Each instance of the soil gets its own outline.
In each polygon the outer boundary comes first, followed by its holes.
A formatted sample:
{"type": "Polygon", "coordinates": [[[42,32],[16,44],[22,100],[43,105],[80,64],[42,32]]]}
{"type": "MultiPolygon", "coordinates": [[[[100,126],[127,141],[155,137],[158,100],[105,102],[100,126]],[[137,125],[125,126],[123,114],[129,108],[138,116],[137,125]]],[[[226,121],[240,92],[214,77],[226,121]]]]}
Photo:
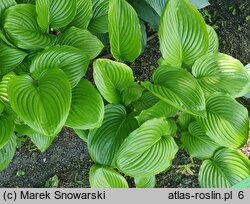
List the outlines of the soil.
{"type": "MultiPolygon", "coordinates": [[[[37,150],[33,150],[31,141],[27,140],[21,147],[17,149],[16,153],[12,162],[0,175],[0,187],[43,187],[48,179],[55,175],[59,177],[59,183],[58,187],[89,187],[88,174],[89,169],[92,165],[92,161],[88,153],[86,144],[71,130],[65,127],[45,153],[41,153],[37,150]],[[21,175],[17,172],[23,171],[21,175]]],[[[211,6],[201,10],[206,22],[215,28],[218,34],[220,42],[220,51],[230,55],[242,61],[245,65],[250,62],[250,34],[249,30],[250,26],[250,6],[248,0],[210,0],[211,6]]],[[[200,161],[194,160],[193,164],[185,151],[181,150],[177,155],[173,162],[173,166],[168,171],[157,176],[157,182],[156,187],[186,188],[198,187],[197,173],[199,169],[200,161]]],[[[149,80],[153,72],[157,66],[157,60],[160,58],[159,45],[157,37],[149,41],[148,45],[143,54],[135,63],[131,64],[136,76],[137,81],[149,80]]],[[[241,150],[250,158],[250,139],[246,146],[241,150]]],[[[239,101],[250,110],[250,101],[242,97],[239,101]]],[[[133,186],[131,179],[128,179],[131,186],[133,186]]]]}

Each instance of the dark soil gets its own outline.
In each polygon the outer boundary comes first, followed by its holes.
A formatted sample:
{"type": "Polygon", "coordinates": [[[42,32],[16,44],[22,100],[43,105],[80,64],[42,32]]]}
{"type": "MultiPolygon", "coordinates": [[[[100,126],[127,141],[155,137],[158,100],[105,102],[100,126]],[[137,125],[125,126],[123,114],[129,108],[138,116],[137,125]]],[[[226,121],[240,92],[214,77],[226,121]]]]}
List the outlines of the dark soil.
{"type": "MultiPolygon", "coordinates": [[[[72,130],[65,128],[57,137],[53,143],[45,153],[40,153],[38,150],[32,151],[30,147],[31,143],[28,139],[21,148],[17,149],[15,156],[11,164],[0,175],[0,187],[43,187],[48,179],[56,174],[59,179],[59,187],[89,187],[88,174],[89,169],[92,163],[88,153],[86,144],[79,138],[75,134],[72,130]],[[19,170],[24,172],[23,176],[16,175],[19,170]]],[[[211,0],[211,6],[202,10],[203,15],[207,23],[216,28],[220,41],[220,51],[239,59],[245,64],[250,63],[250,34],[249,30],[250,26],[250,4],[248,0],[211,0]]],[[[183,187],[199,187],[197,179],[197,173],[199,169],[200,162],[195,160],[193,165],[185,150],[181,150],[174,160],[173,165],[168,171],[157,176],[157,182],[156,187],[183,187]]],[[[149,80],[153,72],[157,66],[157,61],[160,57],[159,46],[157,37],[150,41],[142,56],[134,63],[130,65],[134,70],[137,81],[149,80]]],[[[250,140],[247,145],[241,150],[249,157],[250,155],[250,140]]],[[[250,104],[249,100],[242,98],[238,100],[245,105],[249,111],[250,104]]]]}

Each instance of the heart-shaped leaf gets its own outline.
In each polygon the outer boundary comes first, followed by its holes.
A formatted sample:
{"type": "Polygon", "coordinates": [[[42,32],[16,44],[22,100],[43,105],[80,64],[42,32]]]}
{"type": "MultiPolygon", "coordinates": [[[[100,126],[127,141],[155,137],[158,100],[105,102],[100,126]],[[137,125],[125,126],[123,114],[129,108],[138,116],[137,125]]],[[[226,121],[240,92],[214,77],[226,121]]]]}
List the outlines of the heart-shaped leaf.
{"type": "Polygon", "coordinates": [[[129,135],[122,144],[119,149],[116,156],[116,165],[120,171],[130,176],[135,177],[145,177],[155,175],[164,171],[171,166],[172,161],[178,149],[178,147],[173,139],[170,135],[170,126],[166,120],[160,119],[153,119],[146,122],[141,126],[137,129],[130,133],[129,135]]]}
{"type": "Polygon", "coordinates": [[[138,188],[154,188],[155,184],[156,184],[156,180],[155,176],[149,176],[147,177],[138,177],[134,178],[135,184],[137,189],[138,188]]]}
{"type": "Polygon", "coordinates": [[[17,4],[15,0],[1,0],[0,5],[0,20],[2,15],[6,9],[17,4]]]}
{"type": "Polygon", "coordinates": [[[38,134],[27,135],[29,136],[31,140],[35,145],[41,152],[45,152],[47,149],[51,144],[55,138],[55,136],[51,137],[53,136],[49,137],[51,136],[46,136],[36,133],[38,134]]]}
{"type": "Polygon", "coordinates": [[[218,36],[216,32],[213,27],[212,27],[208,25],[207,24],[207,28],[209,36],[209,46],[208,53],[217,53],[219,48],[219,43],[218,36]]]}
{"type": "Polygon", "coordinates": [[[121,105],[107,105],[105,108],[105,113],[103,122],[101,127],[97,129],[91,130],[88,136],[88,146],[89,152],[93,160],[97,163],[106,165],[110,166],[114,166],[114,158],[115,154],[124,140],[132,131],[138,127],[138,124],[135,118],[131,115],[127,115],[126,109],[121,105]]]}
{"type": "Polygon", "coordinates": [[[111,52],[115,59],[122,61],[128,61],[132,62],[140,55],[141,51],[141,40],[142,36],[141,33],[139,20],[137,14],[131,5],[124,0],[110,0],[109,11],[109,36],[110,40],[111,52]]]}
{"type": "Polygon", "coordinates": [[[154,84],[152,84],[149,82],[143,82],[142,85],[156,96],[162,100],[178,109],[193,115],[197,115],[204,116],[205,114],[205,99],[204,94],[200,86],[194,77],[184,69],[178,69],[164,66],[160,66],[155,72],[153,76],[154,84]]]}
{"type": "Polygon", "coordinates": [[[239,151],[233,150],[226,148],[222,148],[215,152],[214,157],[209,160],[205,160],[200,168],[199,174],[199,178],[198,176],[200,186],[206,188],[228,188],[250,176],[250,162],[246,156],[239,151]]]}
{"type": "Polygon", "coordinates": [[[98,92],[92,84],[88,81],[84,79],[82,79],[77,86],[72,89],[72,102],[71,107],[68,118],[65,125],[72,128],[77,129],[91,129],[95,128],[100,127],[101,124],[104,116],[104,106],[102,98],[98,92]]]}
{"type": "Polygon", "coordinates": [[[105,166],[97,165],[93,165],[90,170],[89,175],[89,179],[91,188],[128,188],[128,184],[124,177],[117,172],[113,169],[105,166]]]}
{"type": "Polygon", "coordinates": [[[159,35],[160,47],[161,52],[166,64],[174,66],[181,66],[183,62],[184,64],[191,65],[199,58],[208,52],[209,43],[208,34],[207,30],[206,25],[201,15],[191,4],[191,3],[185,0],[169,0],[164,9],[162,13],[161,18],[158,35],[159,35]]]}
{"type": "Polygon", "coordinates": [[[249,128],[249,124],[248,113],[247,109],[232,98],[228,95],[220,93],[214,93],[209,96],[206,101],[206,105],[207,117],[205,118],[197,117],[197,121],[202,128],[211,139],[215,141],[222,146],[234,148],[238,148],[243,146],[246,142],[248,138],[249,128]]]}
{"type": "Polygon", "coordinates": [[[13,44],[18,47],[24,49],[32,50],[43,49],[48,46],[52,44],[55,38],[56,37],[42,32],[36,20],[37,19],[36,6],[29,4],[18,4],[7,9],[4,14],[2,18],[4,31],[5,31],[13,44]]]}
{"type": "Polygon", "coordinates": [[[121,103],[122,98],[121,97],[121,92],[131,85],[132,85],[134,80],[133,73],[132,69],[125,64],[105,59],[97,59],[94,63],[93,68],[94,66],[94,72],[93,74],[95,83],[98,89],[104,98],[110,103],[118,104],[121,103]]]}
{"type": "Polygon", "coordinates": [[[238,60],[228,55],[220,53],[212,53],[201,57],[201,58],[196,61],[192,68],[192,73],[197,79],[203,90],[208,94],[218,91],[219,92],[229,93],[231,96],[236,97],[242,96],[248,92],[250,84],[250,77],[242,63],[238,60]]]}
{"type": "Polygon", "coordinates": [[[56,47],[52,47],[45,50],[35,57],[30,67],[30,71],[33,78],[38,79],[43,71],[46,69],[52,69],[59,68],[63,70],[67,76],[72,88],[76,86],[85,74],[87,70],[89,64],[89,60],[87,56],[80,50],[76,48],[69,46],[54,46],[56,47]]]}
{"type": "Polygon", "coordinates": [[[13,135],[15,127],[14,120],[12,117],[5,114],[0,114],[0,149],[2,149],[6,144],[12,135],[13,135]]]}
{"type": "Polygon", "coordinates": [[[52,136],[56,135],[60,131],[64,124],[68,116],[70,108],[71,102],[71,89],[67,77],[62,70],[57,69],[53,69],[42,72],[37,81],[33,79],[27,75],[16,76],[11,79],[8,86],[8,93],[11,106],[13,109],[24,122],[39,133],[43,135],[52,136]]]}

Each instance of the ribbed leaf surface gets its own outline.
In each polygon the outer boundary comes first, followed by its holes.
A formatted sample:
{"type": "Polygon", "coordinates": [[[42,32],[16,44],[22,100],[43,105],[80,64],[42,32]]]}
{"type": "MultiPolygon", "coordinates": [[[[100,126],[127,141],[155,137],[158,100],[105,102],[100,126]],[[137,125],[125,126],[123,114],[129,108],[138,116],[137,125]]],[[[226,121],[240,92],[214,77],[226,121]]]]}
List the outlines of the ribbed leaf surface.
{"type": "Polygon", "coordinates": [[[179,125],[182,131],[183,130],[188,130],[188,127],[191,122],[195,120],[195,118],[191,115],[184,112],[182,113],[180,113],[182,114],[178,117],[177,122],[179,125]]]}
{"type": "Polygon", "coordinates": [[[109,17],[109,35],[111,48],[111,52],[115,59],[122,61],[128,61],[132,62],[140,55],[141,51],[141,40],[142,36],[141,33],[139,20],[137,14],[131,5],[124,0],[110,0],[109,17]]]}
{"type": "Polygon", "coordinates": [[[127,182],[124,177],[114,170],[114,169],[107,167],[99,165],[93,165],[90,170],[89,177],[90,184],[91,188],[128,188],[128,186],[127,182]]]}
{"type": "Polygon", "coordinates": [[[207,117],[205,118],[197,117],[197,121],[202,128],[211,139],[215,141],[219,144],[226,147],[237,148],[242,147],[246,142],[248,138],[249,126],[248,112],[246,108],[240,104],[228,95],[219,93],[214,93],[208,97],[206,101],[206,105],[207,117]]]}
{"type": "Polygon", "coordinates": [[[149,108],[156,104],[160,99],[151,93],[150,91],[146,90],[144,91],[143,91],[142,95],[137,101],[133,102],[133,106],[137,111],[141,111],[149,108]]]}
{"type": "Polygon", "coordinates": [[[10,103],[13,109],[24,122],[39,133],[43,135],[52,136],[56,135],[62,128],[68,116],[70,108],[71,102],[71,92],[70,85],[68,81],[67,77],[62,70],[56,69],[48,70],[42,73],[37,81],[33,80],[30,76],[26,75],[16,76],[11,79],[8,86],[8,91],[10,103]]]}
{"type": "Polygon", "coordinates": [[[75,133],[85,142],[87,142],[88,138],[87,131],[78,129],[74,129],[75,133]]]}
{"type": "Polygon", "coordinates": [[[188,0],[198,9],[200,9],[205,7],[211,4],[209,2],[208,0],[188,0]]]}
{"type": "Polygon", "coordinates": [[[133,84],[128,87],[123,91],[122,91],[121,95],[122,99],[122,105],[123,103],[126,107],[127,106],[133,102],[137,100],[141,97],[143,90],[143,88],[138,84],[134,82],[133,84]]]}
{"type": "Polygon", "coordinates": [[[30,49],[32,50],[43,49],[47,46],[51,45],[55,37],[51,35],[42,32],[37,22],[37,18],[36,9],[34,5],[28,4],[18,4],[7,9],[2,18],[4,25],[3,27],[8,36],[11,40],[12,43],[18,47],[24,49],[30,49]]]}
{"type": "Polygon", "coordinates": [[[155,184],[156,184],[156,180],[155,176],[149,176],[147,177],[138,177],[134,178],[135,184],[137,189],[138,188],[154,188],[155,184]]]}
{"type": "Polygon", "coordinates": [[[208,25],[207,24],[207,28],[209,36],[209,48],[208,53],[217,53],[219,48],[219,43],[218,36],[216,32],[213,27],[212,27],[208,25]]]}
{"type": "Polygon", "coordinates": [[[153,119],[146,122],[141,126],[137,129],[132,132],[125,140],[122,144],[117,154],[116,159],[116,164],[119,170],[125,174],[134,177],[145,177],[155,175],[169,168],[176,153],[178,148],[173,138],[169,135],[170,127],[167,121],[160,119],[153,119]]]}
{"type": "Polygon", "coordinates": [[[101,127],[97,129],[91,130],[88,136],[88,146],[89,152],[93,160],[97,163],[106,165],[110,166],[114,166],[114,157],[117,151],[124,140],[132,131],[138,127],[138,124],[135,118],[131,115],[127,115],[126,110],[122,105],[107,105],[105,108],[105,113],[103,122],[101,127]]]}
{"type": "Polygon", "coordinates": [[[160,17],[162,12],[162,11],[166,2],[168,1],[166,0],[146,0],[147,3],[157,12],[160,17]]]}
{"type": "Polygon", "coordinates": [[[238,151],[225,148],[221,148],[223,149],[218,150],[210,160],[205,160],[200,168],[199,177],[198,176],[200,186],[206,188],[228,188],[250,176],[250,162],[245,155],[238,151]]]}
{"type": "Polygon", "coordinates": [[[31,75],[36,79],[38,79],[42,72],[47,69],[52,69],[59,68],[63,70],[67,76],[72,88],[76,86],[85,74],[87,70],[89,64],[89,60],[87,56],[78,49],[70,46],[54,46],[56,47],[52,47],[45,50],[40,54],[33,60],[31,65],[30,68],[31,75]]]}
{"type": "Polygon", "coordinates": [[[9,73],[3,76],[2,80],[0,82],[0,101],[7,103],[9,102],[8,94],[7,90],[8,84],[10,80],[13,76],[14,76],[16,75],[12,72],[9,73]]]}
{"type": "Polygon", "coordinates": [[[156,96],[162,100],[178,109],[193,115],[197,115],[204,116],[205,114],[205,99],[204,94],[200,86],[194,77],[184,69],[178,69],[169,67],[161,66],[155,72],[153,76],[154,84],[147,82],[142,83],[143,86],[150,91],[156,96]]]}
{"type": "Polygon", "coordinates": [[[71,27],[71,28],[67,30],[61,35],[59,37],[57,40],[57,43],[61,45],[69,45],[78,48],[84,52],[89,58],[90,59],[92,59],[98,56],[104,47],[104,46],[100,40],[95,36],[91,34],[88,30],[84,29],[74,28],[76,27],[71,27]]]}
{"type": "Polygon", "coordinates": [[[16,1],[14,0],[1,0],[0,5],[0,19],[2,15],[6,9],[12,6],[16,5],[16,1]]]}
{"type": "Polygon", "coordinates": [[[0,114],[0,149],[2,149],[6,144],[12,135],[13,135],[15,127],[14,120],[12,117],[5,114],[0,114]]]}
{"type": "Polygon", "coordinates": [[[159,34],[160,48],[161,52],[166,64],[176,66],[181,66],[183,62],[188,65],[192,65],[198,58],[207,53],[209,44],[208,34],[207,30],[206,25],[200,13],[186,0],[169,0],[162,13],[159,29],[158,36],[159,34]]]}
{"type": "Polygon", "coordinates": [[[231,96],[236,97],[242,96],[249,91],[248,90],[250,83],[250,78],[245,68],[240,61],[228,55],[220,53],[212,53],[202,57],[196,61],[192,68],[192,73],[197,79],[203,90],[209,94],[217,91],[220,92],[229,93],[231,96]]]}
{"type": "Polygon", "coordinates": [[[66,122],[66,126],[76,129],[91,129],[95,128],[100,127],[101,124],[104,116],[104,106],[102,98],[98,92],[92,84],[88,81],[84,79],[82,79],[77,86],[72,89],[72,102],[70,112],[68,118],[66,122]]]}
{"type": "Polygon", "coordinates": [[[31,140],[35,145],[41,152],[45,152],[51,144],[55,138],[55,136],[46,136],[36,133],[38,134],[34,134],[30,135],[29,136],[31,140]]]}
{"type": "Polygon", "coordinates": [[[94,72],[93,74],[95,83],[98,89],[104,98],[110,103],[119,104],[121,101],[121,91],[122,91],[131,85],[132,85],[134,80],[133,73],[132,69],[125,64],[105,59],[99,59],[94,62],[93,68],[94,66],[94,72]]]}

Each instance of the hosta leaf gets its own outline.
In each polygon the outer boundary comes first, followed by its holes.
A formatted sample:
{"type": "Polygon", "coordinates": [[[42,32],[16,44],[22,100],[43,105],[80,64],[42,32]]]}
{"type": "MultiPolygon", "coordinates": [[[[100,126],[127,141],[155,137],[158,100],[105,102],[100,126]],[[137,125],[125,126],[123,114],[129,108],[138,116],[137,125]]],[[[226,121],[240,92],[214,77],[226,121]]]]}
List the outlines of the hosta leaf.
{"type": "Polygon", "coordinates": [[[211,4],[209,2],[208,0],[188,0],[198,9],[200,9],[205,7],[211,4]]]}
{"type": "Polygon", "coordinates": [[[140,55],[141,51],[141,40],[142,36],[141,33],[139,20],[137,14],[131,5],[124,0],[110,0],[109,17],[109,36],[110,40],[111,52],[115,59],[122,61],[128,61],[132,62],[140,55]]]}
{"type": "Polygon", "coordinates": [[[16,75],[12,72],[9,73],[3,76],[2,80],[0,82],[0,101],[7,103],[9,103],[8,93],[7,90],[8,84],[11,78],[15,76],[16,75]]]}
{"type": "Polygon", "coordinates": [[[55,138],[55,136],[49,137],[51,136],[46,136],[36,133],[38,134],[27,135],[29,136],[31,140],[35,145],[41,152],[45,152],[47,149],[51,144],[55,138]]]}
{"type": "Polygon", "coordinates": [[[92,84],[88,81],[84,79],[82,79],[77,86],[72,89],[72,100],[71,107],[68,118],[65,125],[72,128],[77,129],[91,129],[95,128],[100,127],[101,124],[104,116],[104,106],[102,98],[98,92],[92,84]]]}
{"type": "Polygon", "coordinates": [[[88,138],[88,135],[86,131],[85,130],[75,129],[74,128],[75,133],[85,142],[87,142],[88,138]]]}
{"type": "Polygon", "coordinates": [[[143,88],[139,85],[136,83],[134,83],[128,87],[123,91],[122,91],[121,95],[122,99],[122,105],[123,103],[126,107],[127,106],[133,102],[137,100],[141,97],[143,90],[143,88]]]}
{"type": "Polygon", "coordinates": [[[138,188],[154,188],[155,184],[156,184],[156,180],[155,176],[149,176],[147,177],[138,177],[134,178],[135,184],[137,189],[138,188]]]}
{"type": "Polygon", "coordinates": [[[89,175],[89,179],[91,188],[128,188],[128,186],[127,182],[124,177],[114,170],[114,169],[107,167],[99,165],[93,165],[90,170],[89,175]]]}
{"type": "Polygon", "coordinates": [[[220,53],[213,53],[203,56],[198,60],[195,63],[192,68],[192,73],[197,79],[202,88],[205,92],[209,94],[217,91],[227,93],[234,97],[238,97],[243,95],[248,92],[248,90],[250,83],[250,77],[247,72],[245,68],[240,61],[228,55],[220,53]]]}
{"type": "Polygon", "coordinates": [[[201,129],[197,122],[192,122],[189,126],[189,132],[184,132],[181,137],[181,140],[185,148],[191,157],[194,157],[202,160],[211,158],[213,155],[216,149],[218,149],[221,145],[218,144],[214,142],[211,138],[206,135],[205,131],[201,129]]]}
{"type": "Polygon", "coordinates": [[[141,111],[145,109],[147,109],[151,107],[156,104],[156,103],[160,101],[161,100],[150,92],[151,91],[146,90],[144,91],[143,91],[142,95],[137,101],[133,102],[133,106],[137,111],[141,111]]]}
{"type": "Polygon", "coordinates": [[[148,120],[155,118],[167,117],[171,117],[175,115],[178,111],[177,109],[167,103],[163,101],[160,101],[151,107],[151,108],[144,110],[136,117],[139,123],[140,124],[141,124],[148,120]]]}
{"type": "Polygon", "coordinates": [[[160,48],[161,52],[166,64],[174,66],[181,66],[183,63],[188,65],[192,65],[198,58],[207,53],[209,44],[208,34],[207,30],[206,25],[200,13],[186,0],[169,0],[164,9],[161,18],[158,35],[159,33],[160,48]]]}
{"type": "Polygon", "coordinates": [[[178,117],[177,122],[179,125],[182,131],[183,130],[187,130],[190,123],[196,119],[191,115],[184,112],[182,113],[180,113],[182,114],[178,117]]]}
{"type": "Polygon", "coordinates": [[[156,96],[162,100],[178,109],[193,115],[197,115],[204,116],[205,114],[205,99],[204,94],[200,86],[194,77],[184,69],[178,69],[164,66],[160,66],[155,72],[153,76],[154,84],[152,84],[149,82],[143,82],[142,85],[156,96]]]}
{"type": "Polygon", "coordinates": [[[5,114],[0,114],[0,149],[2,149],[6,144],[12,135],[13,135],[15,127],[14,120],[12,117],[5,114]]]}
{"type": "Polygon", "coordinates": [[[37,134],[37,132],[27,125],[25,124],[15,124],[15,131],[19,133],[17,134],[24,135],[33,135],[37,134]]]}
{"type": "Polygon", "coordinates": [[[11,138],[9,140],[7,144],[1,149],[0,150],[0,172],[4,170],[8,165],[11,161],[15,153],[16,147],[16,138],[14,137],[17,137],[13,134],[11,138]]]}
{"type": "Polygon", "coordinates": [[[200,168],[199,177],[198,176],[200,186],[206,188],[228,188],[250,176],[250,162],[245,155],[238,151],[225,148],[222,148],[215,152],[214,157],[209,160],[205,160],[200,168]]]}
{"type": "Polygon", "coordinates": [[[83,29],[87,29],[88,26],[92,17],[92,0],[76,0],[77,6],[76,14],[74,20],[69,24],[69,28],[71,26],[75,26],[75,27],[83,29]]]}
{"type": "Polygon", "coordinates": [[[28,4],[18,4],[7,9],[2,18],[2,19],[4,23],[3,27],[8,36],[11,40],[12,43],[18,47],[24,49],[30,49],[32,50],[43,49],[47,46],[51,45],[52,44],[55,37],[51,35],[45,33],[41,31],[41,29],[37,23],[36,19],[37,19],[36,9],[34,5],[28,4]]]}
{"type": "Polygon", "coordinates": [[[93,68],[94,66],[94,72],[93,74],[95,83],[98,89],[104,98],[110,103],[118,104],[121,103],[121,92],[128,87],[133,84],[134,78],[132,69],[125,64],[105,59],[99,59],[94,62],[93,68]]]}
{"type": "Polygon", "coordinates": [[[217,53],[219,48],[219,42],[217,34],[213,27],[212,27],[208,25],[207,24],[207,28],[209,36],[209,48],[208,53],[217,53]]]}
{"type": "Polygon", "coordinates": [[[142,54],[147,45],[147,30],[145,29],[147,29],[144,22],[141,20],[140,21],[140,25],[142,37],[141,40],[142,49],[141,52],[142,54]]]}
{"type": "Polygon", "coordinates": [[[76,14],[77,6],[76,0],[62,0],[58,1],[50,0],[36,0],[37,21],[40,27],[46,30],[48,30],[49,26],[53,28],[61,28],[66,26],[74,19],[76,14]]]}
{"type": "Polygon", "coordinates": [[[74,28],[76,27],[71,27],[71,28],[67,30],[61,35],[59,37],[57,40],[57,43],[61,45],[69,45],[78,48],[84,52],[89,58],[90,59],[92,59],[98,56],[102,50],[104,46],[100,40],[95,36],[91,34],[88,30],[84,29],[74,28]]]}
{"type": "Polygon", "coordinates": [[[46,69],[52,69],[59,68],[63,70],[67,76],[71,85],[72,88],[76,86],[85,74],[87,70],[89,64],[89,60],[87,56],[78,49],[70,46],[56,46],[47,49],[40,53],[33,61],[30,67],[30,71],[32,76],[36,79],[38,79],[42,72],[46,69]]]}
{"type": "Polygon", "coordinates": [[[226,147],[237,148],[242,147],[246,142],[248,138],[249,126],[248,116],[248,112],[246,108],[240,104],[228,95],[220,93],[214,93],[209,96],[206,101],[206,105],[207,117],[205,118],[197,117],[197,121],[202,128],[211,139],[215,141],[219,144],[226,147]]]}
{"type": "MultiPolygon", "coordinates": [[[[250,77],[250,63],[245,66],[247,73],[248,71],[248,73],[250,77]]],[[[248,93],[244,95],[244,97],[249,98],[250,98],[250,90],[248,93]]]]}
{"type": "Polygon", "coordinates": [[[168,1],[166,0],[146,0],[147,3],[157,12],[160,17],[162,12],[162,11],[166,2],[168,1]]]}
{"type": "Polygon", "coordinates": [[[20,50],[9,46],[4,43],[0,40],[0,75],[3,75],[9,72],[15,68],[17,66],[23,61],[27,54],[27,53],[24,52],[20,50]]]}
{"type": "Polygon", "coordinates": [[[169,168],[178,148],[173,138],[169,135],[170,127],[167,121],[160,119],[153,119],[146,122],[141,126],[135,130],[125,139],[117,153],[116,160],[116,164],[119,170],[125,174],[134,177],[145,177],[155,175],[169,168]]]}
{"type": "Polygon", "coordinates": [[[26,75],[16,76],[11,79],[8,86],[8,93],[11,106],[13,109],[24,122],[39,133],[43,135],[52,136],[56,135],[60,131],[64,124],[67,118],[70,109],[71,101],[71,89],[67,77],[62,70],[55,69],[45,71],[39,76],[38,80],[33,80],[30,76],[26,75]]]}
{"type": "Polygon", "coordinates": [[[91,130],[88,136],[88,146],[89,152],[93,160],[97,163],[106,165],[110,166],[114,166],[114,158],[115,154],[124,140],[132,131],[138,127],[138,124],[135,118],[131,115],[127,115],[126,109],[121,105],[107,105],[105,108],[105,113],[103,122],[101,127],[97,129],[91,130]]]}
{"type": "Polygon", "coordinates": [[[30,73],[30,66],[32,62],[33,58],[34,60],[34,55],[32,54],[33,55],[29,55],[25,57],[21,64],[20,64],[13,70],[17,75],[28,74],[30,73]]]}
{"type": "Polygon", "coordinates": [[[0,115],[3,111],[5,106],[4,105],[0,100],[0,115]]]}
{"type": "Polygon", "coordinates": [[[0,5],[0,19],[2,15],[6,9],[12,6],[16,5],[16,1],[14,0],[1,0],[0,5]]]}
{"type": "Polygon", "coordinates": [[[109,0],[92,0],[93,4],[93,15],[88,27],[88,30],[93,33],[95,34],[106,33],[108,32],[108,16],[109,4],[109,0]]]}

